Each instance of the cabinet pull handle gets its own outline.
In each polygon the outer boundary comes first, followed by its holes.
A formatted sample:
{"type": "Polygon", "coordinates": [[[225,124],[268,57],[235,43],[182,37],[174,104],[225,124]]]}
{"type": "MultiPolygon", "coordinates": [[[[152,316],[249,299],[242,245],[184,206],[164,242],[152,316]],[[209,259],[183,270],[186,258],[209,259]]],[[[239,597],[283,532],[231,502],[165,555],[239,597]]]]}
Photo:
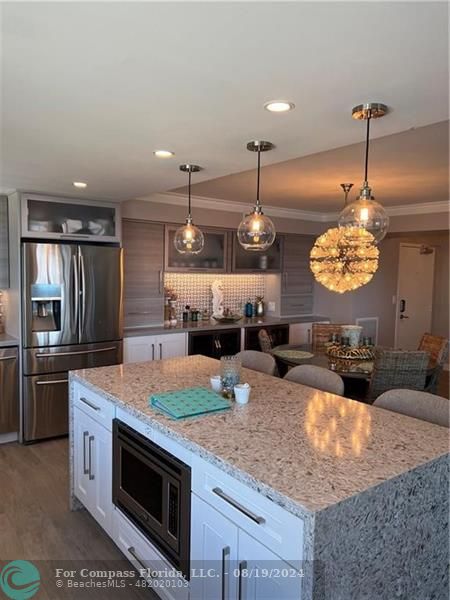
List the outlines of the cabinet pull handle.
{"type": "Polygon", "coordinates": [[[154,578],[147,566],[144,563],[137,554],[135,549],[132,545],[131,547],[128,547],[128,551],[133,557],[140,566],[146,573],[149,577],[153,579],[154,578]]]}
{"type": "Polygon", "coordinates": [[[160,357],[161,360],[163,357],[162,343],[159,343],[160,357]]]}
{"type": "Polygon", "coordinates": [[[222,577],[221,596],[221,600],[226,600],[226,578],[228,574],[226,568],[226,562],[227,556],[229,559],[230,553],[230,548],[231,547],[227,546],[223,548],[222,553],[222,577]]]}
{"type": "Polygon", "coordinates": [[[88,406],[92,409],[96,411],[100,411],[100,407],[99,407],[92,403],[84,397],[80,397],[80,401],[87,405],[88,406]]]}
{"type": "Polygon", "coordinates": [[[88,431],[84,431],[83,434],[83,474],[88,476],[89,472],[88,468],[86,468],[86,439],[89,434],[89,432],[88,431]]]}
{"type": "Polygon", "coordinates": [[[155,360],[155,346],[156,345],[152,344],[152,361],[155,360]]]}
{"type": "Polygon", "coordinates": [[[89,453],[88,462],[89,480],[94,480],[95,476],[92,472],[92,449],[91,442],[94,441],[94,437],[92,434],[88,439],[89,453]]]}
{"type": "Polygon", "coordinates": [[[219,487],[216,487],[212,489],[213,492],[236,509],[243,513],[246,516],[256,523],[261,524],[265,523],[265,519],[262,517],[257,515],[251,511],[246,508],[227,494],[219,487]]]}
{"type": "Polygon", "coordinates": [[[238,600],[242,600],[243,598],[243,579],[242,574],[245,569],[247,569],[247,561],[244,560],[239,562],[239,570],[238,591],[238,600]]]}
{"type": "Polygon", "coordinates": [[[160,270],[158,272],[158,290],[159,294],[162,294],[162,288],[163,276],[163,272],[164,271],[160,270]]]}
{"type": "Polygon", "coordinates": [[[220,339],[217,339],[218,349],[221,350],[222,348],[221,344],[220,339]]]}

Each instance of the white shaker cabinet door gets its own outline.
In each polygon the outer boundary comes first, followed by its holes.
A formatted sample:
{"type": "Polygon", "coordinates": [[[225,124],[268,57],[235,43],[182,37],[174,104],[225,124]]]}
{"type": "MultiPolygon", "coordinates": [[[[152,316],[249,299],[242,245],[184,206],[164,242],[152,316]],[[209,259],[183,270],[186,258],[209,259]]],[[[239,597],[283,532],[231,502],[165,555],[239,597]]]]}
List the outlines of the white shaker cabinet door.
{"type": "Polygon", "coordinates": [[[238,577],[238,600],[301,600],[301,574],[259,542],[240,529],[239,534],[238,577]]]}
{"type": "Polygon", "coordinates": [[[158,336],[157,339],[157,350],[156,357],[159,359],[163,359],[184,356],[186,355],[186,333],[174,333],[158,336]]]}
{"type": "Polygon", "coordinates": [[[237,600],[237,580],[235,573],[237,562],[238,534],[238,527],[194,494],[191,494],[191,589],[190,600],[237,600]]]}
{"type": "Polygon", "coordinates": [[[124,363],[138,362],[142,362],[154,360],[157,358],[157,341],[156,336],[139,336],[135,337],[131,337],[125,338],[123,343],[124,353],[124,363]]]}
{"type": "Polygon", "coordinates": [[[112,499],[112,433],[81,410],[75,407],[74,412],[74,470],[75,494],[78,498],[107,533],[111,532],[111,517],[113,508],[112,499]]]}

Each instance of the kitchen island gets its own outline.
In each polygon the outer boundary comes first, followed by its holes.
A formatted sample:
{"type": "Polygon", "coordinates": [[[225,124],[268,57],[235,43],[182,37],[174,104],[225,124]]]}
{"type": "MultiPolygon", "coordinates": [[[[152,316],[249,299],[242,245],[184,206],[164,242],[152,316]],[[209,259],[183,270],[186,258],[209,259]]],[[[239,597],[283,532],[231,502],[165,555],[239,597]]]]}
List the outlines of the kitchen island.
{"type": "Polygon", "coordinates": [[[252,385],[251,401],[245,406],[234,405],[228,412],[175,422],[149,407],[148,398],[153,393],[197,386],[209,387],[209,377],[219,371],[219,362],[199,355],[144,363],[136,363],[72,372],[70,378],[72,508],[86,507],[132,562],[149,565],[162,558],[112,501],[112,469],[118,465],[112,457],[114,418],[143,435],[191,468],[191,566],[215,561],[222,566],[211,582],[192,577],[188,588],[158,590],[162,598],[239,598],[299,598],[303,600],[440,599],[447,598],[448,520],[448,430],[443,428],[249,370],[243,370],[243,379],[252,385]],[[257,577],[259,567],[275,563],[287,577],[257,577]],[[237,575],[228,579],[227,560],[237,565],[237,575]],[[136,547],[142,548],[140,557],[136,558],[136,547]]]}

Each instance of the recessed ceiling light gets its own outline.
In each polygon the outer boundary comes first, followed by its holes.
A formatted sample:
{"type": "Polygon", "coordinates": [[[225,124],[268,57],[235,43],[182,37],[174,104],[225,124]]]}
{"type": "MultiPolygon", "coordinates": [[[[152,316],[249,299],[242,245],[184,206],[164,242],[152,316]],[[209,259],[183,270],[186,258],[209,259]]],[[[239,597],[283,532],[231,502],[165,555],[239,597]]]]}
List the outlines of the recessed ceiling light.
{"type": "Polygon", "coordinates": [[[173,156],[174,156],[174,152],[166,150],[157,150],[153,152],[154,155],[159,158],[169,158],[173,156]]]}
{"type": "Polygon", "coordinates": [[[74,181],[73,184],[74,187],[78,188],[83,189],[87,187],[87,183],[79,181],[74,181]]]}
{"type": "Polygon", "coordinates": [[[294,109],[295,108],[295,104],[291,102],[281,101],[271,101],[264,104],[264,108],[269,111],[272,112],[286,112],[294,109]]]}

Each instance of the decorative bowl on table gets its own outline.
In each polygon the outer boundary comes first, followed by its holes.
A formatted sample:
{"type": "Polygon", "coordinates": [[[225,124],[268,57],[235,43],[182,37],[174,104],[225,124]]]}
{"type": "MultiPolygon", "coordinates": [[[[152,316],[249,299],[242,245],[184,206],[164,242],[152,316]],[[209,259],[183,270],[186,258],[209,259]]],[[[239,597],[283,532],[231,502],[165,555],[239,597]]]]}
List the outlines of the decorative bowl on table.
{"type": "Polygon", "coordinates": [[[242,319],[242,315],[236,314],[226,314],[228,315],[219,316],[213,315],[214,320],[224,323],[231,323],[236,322],[242,319]]]}
{"type": "Polygon", "coordinates": [[[375,351],[374,347],[370,346],[352,347],[347,346],[343,346],[336,344],[329,344],[325,352],[331,357],[339,359],[356,360],[369,360],[373,359],[375,355],[375,351]]]}

